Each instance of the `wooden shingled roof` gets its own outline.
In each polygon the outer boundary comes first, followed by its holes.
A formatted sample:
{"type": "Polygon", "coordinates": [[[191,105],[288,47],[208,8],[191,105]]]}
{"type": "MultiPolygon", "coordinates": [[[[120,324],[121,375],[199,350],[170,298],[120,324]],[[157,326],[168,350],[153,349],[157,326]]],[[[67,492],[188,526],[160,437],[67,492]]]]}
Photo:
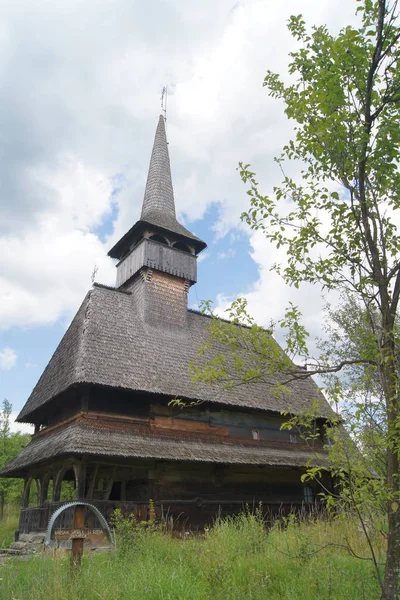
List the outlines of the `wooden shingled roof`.
{"type": "Polygon", "coordinates": [[[140,219],[113,247],[108,253],[110,257],[120,259],[123,252],[140,230],[148,226],[181,236],[193,244],[199,252],[205,248],[206,244],[186,228],[177,220],[175,206],[169,155],[165,127],[165,119],[160,115],[155,135],[140,219]]]}
{"type": "Polygon", "coordinates": [[[91,456],[116,457],[127,459],[137,458],[233,464],[298,467],[302,468],[311,462],[324,467],[327,463],[326,453],[322,449],[317,459],[315,453],[305,444],[295,444],[280,442],[227,439],[222,440],[215,436],[187,435],[183,433],[176,437],[176,432],[155,432],[143,426],[110,423],[105,420],[91,419],[82,415],[73,421],[42,431],[34,437],[27,447],[0,472],[1,476],[19,477],[24,475],[30,465],[44,462],[51,456],[52,460],[56,457],[83,455],[87,458],[91,456]]]}
{"type": "Polygon", "coordinates": [[[270,383],[254,383],[248,386],[239,386],[229,390],[218,384],[194,383],[189,376],[188,363],[196,358],[199,345],[206,337],[209,317],[190,311],[186,312],[186,325],[174,328],[152,325],[141,318],[136,307],[135,295],[96,285],[86,296],[79,310],[17,419],[21,422],[34,422],[35,411],[72,386],[82,383],[100,385],[127,390],[161,394],[165,396],[213,402],[231,406],[279,412],[286,409],[299,413],[309,410],[311,400],[319,400],[321,408],[320,417],[332,416],[332,410],[312,379],[294,381],[288,386],[287,398],[277,397],[272,388],[278,381],[278,377],[271,377],[270,383]]]}

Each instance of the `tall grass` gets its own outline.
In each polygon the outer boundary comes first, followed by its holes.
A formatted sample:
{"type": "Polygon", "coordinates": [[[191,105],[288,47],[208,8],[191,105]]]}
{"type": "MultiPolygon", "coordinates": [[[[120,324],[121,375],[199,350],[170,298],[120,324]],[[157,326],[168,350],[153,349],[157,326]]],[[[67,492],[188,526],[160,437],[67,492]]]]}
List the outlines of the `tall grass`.
{"type": "MultiPolygon", "coordinates": [[[[349,543],[354,553],[367,557],[367,546],[355,522],[340,516],[334,520],[298,520],[291,516],[283,526],[277,524],[267,534],[260,516],[248,513],[231,519],[218,521],[201,539],[188,534],[184,540],[174,538],[155,527],[133,527],[134,536],[117,536],[117,551],[110,553],[84,557],[80,571],[71,578],[68,555],[54,557],[52,553],[22,561],[13,559],[0,566],[0,600],[130,600],[315,600],[373,600],[379,597],[379,588],[370,561],[355,558],[344,545],[349,543]]],[[[375,539],[377,554],[383,557],[382,540],[375,539]]]]}
{"type": "Polygon", "coordinates": [[[20,506],[18,505],[9,504],[4,507],[4,511],[3,518],[0,522],[0,548],[8,548],[10,544],[14,538],[14,533],[18,528],[18,522],[19,518],[20,506]]]}

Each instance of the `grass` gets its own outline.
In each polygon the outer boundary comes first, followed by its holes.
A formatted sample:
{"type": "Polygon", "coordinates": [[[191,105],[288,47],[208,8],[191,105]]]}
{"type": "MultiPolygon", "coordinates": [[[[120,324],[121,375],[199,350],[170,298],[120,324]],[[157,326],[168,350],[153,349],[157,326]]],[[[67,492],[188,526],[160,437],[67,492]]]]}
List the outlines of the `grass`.
{"type": "MultiPolygon", "coordinates": [[[[285,528],[277,526],[266,534],[261,520],[250,514],[243,514],[236,518],[219,522],[201,539],[187,535],[184,540],[174,538],[154,528],[136,530],[134,537],[120,536],[120,543],[116,552],[84,557],[82,567],[74,577],[70,577],[69,556],[45,555],[23,560],[11,559],[0,566],[0,600],[127,600],[327,600],[373,600],[379,597],[379,588],[371,561],[354,558],[342,544],[345,537],[355,553],[367,556],[367,546],[355,522],[342,517],[331,520],[288,521],[285,528]]],[[[383,557],[382,539],[374,540],[378,554],[383,557]]]]}
{"type": "MultiPolygon", "coordinates": [[[[20,507],[16,505],[5,505],[3,519],[0,523],[0,548],[6,548],[10,545],[14,538],[14,533],[18,528],[18,521],[19,517],[20,507]]],[[[1,600],[1,594],[0,597],[1,600]]]]}

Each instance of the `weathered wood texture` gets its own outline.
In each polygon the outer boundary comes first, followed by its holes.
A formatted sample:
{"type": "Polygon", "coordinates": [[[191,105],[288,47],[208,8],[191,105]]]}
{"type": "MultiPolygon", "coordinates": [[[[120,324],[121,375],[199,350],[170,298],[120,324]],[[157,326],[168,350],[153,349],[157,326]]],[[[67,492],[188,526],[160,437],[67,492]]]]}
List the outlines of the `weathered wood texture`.
{"type": "MultiPolygon", "coordinates": [[[[171,521],[171,525],[178,529],[184,528],[188,529],[202,527],[211,525],[218,516],[230,516],[245,510],[261,509],[264,514],[272,518],[277,515],[286,514],[293,510],[307,509],[311,506],[301,501],[273,502],[261,505],[257,502],[245,503],[238,500],[230,500],[219,502],[196,499],[192,501],[164,502],[160,501],[154,502],[157,519],[163,522],[171,521]]],[[[65,503],[50,503],[41,507],[31,507],[22,509],[20,514],[19,533],[43,532],[47,530],[48,524],[51,516],[55,510],[65,503]]],[[[114,510],[118,508],[125,517],[133,514],[139,522],[149,521],[149,503],[107,501],[95,501],[91,502],[99,509],[106,519],[110,523],[114,510]]],[[[65,511],[57,520],[56,529],[68,529],[73,527],[73,509],[65,511]]],[[[86,528],[98,528],[98,522],[92,513],[88,513],[84,523],[86,528]]]]}
{"type": "Polygon", "coordinates": [[[240,438],[255,439],[255,431],[259,440],[291,441],[291,435],[295,435],[296,442],[302,441],[296,431],[281,430],[284,421],[284,417],[258,412],[248,412],[237,410],[231,410],[201,407],[190,407],[186,409],[175,408],[158,403],[150,406],[151,425],[155,429],[197,433],[235,437],[240,438]]]}
{"type": "MultiPolygon", "coordinates": [[[[270,515],[311,505],[317,500],[316,490],[302,484],[301,475],[305,469],[256,467],[218,466],[207,464],[178,463],[171,461],[137,461],[136,465],[128,466],[90,462],[64,472],[68,474],[75,473],[76,498],[92,502],[109,521],[115,508],[119,508],[125,516],[132,513],[140,520],[148,520],[148,506],[150,498],[155,504],[158,518],[177,520],[179,527],[187,526],[202,527],[209,524],[219,515],[229,515],[240,512],[247,507],[253,508],[261,505],[263,510],[270,515]]],[[[46,501],[40,507],[24,507],[21,512],[20,531],[26,533],[45,530],[51,514],[63,503],[46,501]]],[[[56,526],[62,529],[72,526],[73,512],[65,511],[56,526]]],[[[86,526],[95,528],[96,524],[88,512],[86,526]]],[[[324,484],[329,487],[328,479],[324,484]]]]}
{"type": "MultiPolygon", "coordinates": [[[[20,421],[37,423],[46,414],[49,404],[57,400],[60,394],[89,385],[117,390],[121,389],[130,390],[133,403],[137,394],[150,393],[170,398],[177,397],[216,404],[279,412],[289,406],[295,415],[309,410],[311,400],[318,401],[319,416],[330,418],[334,413],[312,380],[297,380],[286,386],[287,392],[284,399],[275,393],[276,384],[282,383],[283,375],[273,374],[268,382],[255,382],[249,391],[248,386],[238,386],[234,391],[225,389],[223,385],[208,386],[200,383],[194,384],[188,372],[188,363],[196,359],[198,346],[208,335],[209,317],[186,310],[182,316],[183,321],[171,327],[169,322],[151,321],[151,308],[148,312],[149,322],[143,319],[142,296],[95,286],[87,296],[26,404],[18,417],[20,421]]],[[[166,289],[167,296],[162,299],[167,309],[171,301],[170,292],[166,289]]],[[[210,352],[221,352],[218,343],[210,352]]],[[[151,291],[152,287],[144,284],[140,287],[151,291]]],[[[161,275],[174,276],[158,271],[161,275]]],[[[180,278],[183,285],[186,279],[180,278]]]]}
{"type": "Polygon", "coordinates": [[[121,286],[140,270],[141,268],[146,267],[167,273],[188,280],[193,283],[197,281],[197,271],[196,256],[149,239],[142,239],[133,250],[118,263],[117,268],[117,287],[121,286]]]}

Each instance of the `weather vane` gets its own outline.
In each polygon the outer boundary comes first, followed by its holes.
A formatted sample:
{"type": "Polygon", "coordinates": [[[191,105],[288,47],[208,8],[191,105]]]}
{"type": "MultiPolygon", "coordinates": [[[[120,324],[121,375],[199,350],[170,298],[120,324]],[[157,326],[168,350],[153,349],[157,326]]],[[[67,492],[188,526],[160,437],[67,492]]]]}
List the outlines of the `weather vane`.
{"type": "Polygon", "coordinates": [[[161,101],[161,111],[163,114],[165,120],[166,120],[167,102],[167,86],[163,86],[162,90],[161,101]]]}

